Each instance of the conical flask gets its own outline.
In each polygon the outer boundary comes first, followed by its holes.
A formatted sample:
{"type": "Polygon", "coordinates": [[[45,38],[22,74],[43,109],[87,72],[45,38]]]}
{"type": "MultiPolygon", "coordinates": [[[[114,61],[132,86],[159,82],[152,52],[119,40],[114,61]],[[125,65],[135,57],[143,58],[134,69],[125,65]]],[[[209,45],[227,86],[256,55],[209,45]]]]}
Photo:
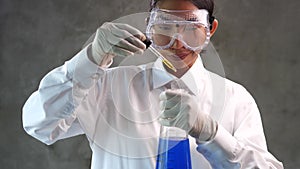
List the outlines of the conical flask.
{"type": "Polygon", "coordinates": [[[192,169],[191,162],[189,141],[187,132],[179,128],[175,127],[173,127],[161,126],[160,131],[160,135],[159,142],[157,159],[156,164],[156,169],[192,169]]]}

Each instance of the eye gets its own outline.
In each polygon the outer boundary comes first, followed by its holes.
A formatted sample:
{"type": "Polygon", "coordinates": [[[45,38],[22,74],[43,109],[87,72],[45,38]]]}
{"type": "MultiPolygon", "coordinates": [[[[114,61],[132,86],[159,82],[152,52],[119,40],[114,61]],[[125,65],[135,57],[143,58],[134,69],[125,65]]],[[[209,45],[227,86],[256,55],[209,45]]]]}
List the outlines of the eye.
{"type": "Polygon", "coordinates": [[[192,24],[190,25],[186,25],[185,27],[185,31],[195,31],[198,27],[196,25],[192,24]]]}
{"type": "Polygon", "coordinates": [[[172,28],[170,25],[166,24],[162,24],[158,25],[158,28],[161,30],[171,30],[172,28]]]}

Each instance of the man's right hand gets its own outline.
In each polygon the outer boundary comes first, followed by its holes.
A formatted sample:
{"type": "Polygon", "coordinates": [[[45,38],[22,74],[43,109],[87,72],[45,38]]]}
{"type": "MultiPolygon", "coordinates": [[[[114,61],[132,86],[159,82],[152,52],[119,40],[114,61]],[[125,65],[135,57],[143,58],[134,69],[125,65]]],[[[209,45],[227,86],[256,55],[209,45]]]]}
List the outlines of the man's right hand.
{"type": "Polygon", "coordinates": [[[97,29],[96,35],[92,43],[91,50],[91,58],[93,62],[103,67],[105,67],[110,64],[113,57],[117,55],[124,57],[131,55],[135,53],[142,54],[145,49],[146,49],[146,45],[142,42],[146,39],[145,35],[137,29],[127,24],[117,23],[113,23],[107,22],[97,29]]]}

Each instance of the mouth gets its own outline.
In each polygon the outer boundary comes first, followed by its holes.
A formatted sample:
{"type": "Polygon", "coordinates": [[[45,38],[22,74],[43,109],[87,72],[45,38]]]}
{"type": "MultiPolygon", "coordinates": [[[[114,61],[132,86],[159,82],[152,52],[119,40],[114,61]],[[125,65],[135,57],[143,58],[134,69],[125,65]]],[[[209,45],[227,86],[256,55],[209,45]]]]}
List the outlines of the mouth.
{"type": "Polygon", "coordinates": [[[174,56],[176,56],[182,60],[183,60],[192,53],[190,52],[192,51],[178,51],[177,53],[177,50],[174,54],[174,56]]]}
{"type": "Polygon", "coordinates": [[[193,55],[193,51],[188,50],[184,50],[184,49],[182,50],[165,50],[161,53],[166,56],[167,56],[168,59],[173,61],[174,62],[181,62],[187,58],[188,56],[193,55]]]}

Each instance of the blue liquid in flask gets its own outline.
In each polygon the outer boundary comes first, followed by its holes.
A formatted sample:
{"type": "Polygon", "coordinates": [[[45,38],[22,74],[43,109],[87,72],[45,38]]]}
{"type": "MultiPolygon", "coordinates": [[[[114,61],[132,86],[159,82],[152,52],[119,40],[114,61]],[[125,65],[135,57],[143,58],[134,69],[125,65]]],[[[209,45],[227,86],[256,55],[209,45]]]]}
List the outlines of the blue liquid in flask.
{"type": "Polygon", "coordinates": [[[192,169],[191,165],[190,150],[189,142],[188,138],[170,138],[166,139],[160,138],[159,141],[159,150],[156,163],[156,169],[192,169]]]}

